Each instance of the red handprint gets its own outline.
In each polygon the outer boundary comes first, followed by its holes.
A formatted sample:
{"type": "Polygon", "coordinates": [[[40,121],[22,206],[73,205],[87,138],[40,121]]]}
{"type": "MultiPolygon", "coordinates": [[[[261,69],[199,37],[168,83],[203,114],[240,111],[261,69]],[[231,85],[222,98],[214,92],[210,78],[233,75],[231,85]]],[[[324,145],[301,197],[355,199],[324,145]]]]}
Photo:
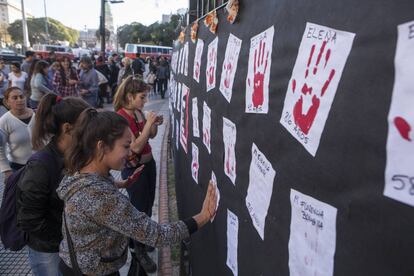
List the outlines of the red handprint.
{"type": "Polygon", "coordinates": [[[208,63],[210,67],[209,68],[207,71],[208,77],[208,81],[209,85],[212,85],[214,83],[215,77],[214,75],[215,71],[215,67],[216,51],[213,47],[209,53],[209,61],[208,63]]]}
{"type": "Polygon", "coordinates": [[[394,122],[394,123],[396,127],[403,139],[404,139],[411,142],[412,140],[410,136],[410,133],[412,129],[411,126],[404,118],[400,117],[395,117],[394,122]]]}
{"type": "MultiPolygon", "coordinates": [[[[297,126],[301,129],[304,134],[308,134],[311,127],[317,114],[320,104],[320,100],[324,95],[327,89],[335,74],[335,69],[331,69],[328,79],[324,83],[320,90],[320,94],[318,95],[313,93],[313,87],[308,85],[306,82],[303,85],[301,91],[302,94],[299,99],[295,104],[293,111],[294,119],[297,126]],[[306,114],[303,114],[303,107],[304,97],[312,97],[312,105],[308,110],[306,114]]],[[[316,77],[318,73],[318,67],[320,63],[322,56],[325,54],[325,63],[323,69],[325,69],[327,65],[331,55],[331,49],[329,49],[325,52],[327,42],[324,41],[321,47],[315,64],[312,73],[316,77]]],[[[309,75],[309,68],[311,64],[315,50],[316,46],[314,43],[311,48],[310,53],[307,64],[307,68],[305,72],[305,81],[309,75]]],[[[295,93],[296,87],[296,81],[294,78],[292,81],[292,93],[295,93]]],[[[318,80],[314,83],[320,83],[318,80]]]]}
{"type": "Polygon", "coordinates": [[[200,71],[200,63],[197,61],[195,68],[195,76],[198,80],[199,79],[200,71]]]}
{"type": "Polygon", "coordinates": [[[233,67],[232,62],[233,64],[234,57],[231,53],[230,56],[227,62],[227,64],[225,64],[223,69],[225,70],[224,87],[227,89],[231,88],[230,87],[230,80],[232,73],[233,67]]]}
{"type": "MultiPolygon", "coordinates": [[[[253,89],[252,100],[254,108],[258,108],[262,106],[264,101],[264,78],[268,63],[269,52],[268,50],[265,58],[266,43],[261,40],[259,46],[259,51],[255,50],[254,59],[254,70],[253,85],[253,89]]],[[[249,86],[251,86],[251,82],[249,77],[248,82],[249,86]]]]}

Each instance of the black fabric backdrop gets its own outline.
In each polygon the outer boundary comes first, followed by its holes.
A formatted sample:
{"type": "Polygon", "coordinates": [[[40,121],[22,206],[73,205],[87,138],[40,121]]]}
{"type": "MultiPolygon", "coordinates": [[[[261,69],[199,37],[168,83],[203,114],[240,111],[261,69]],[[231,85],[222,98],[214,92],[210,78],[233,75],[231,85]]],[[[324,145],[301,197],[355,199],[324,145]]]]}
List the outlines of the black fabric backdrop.
{"type": "MultiPolygon", "coordinates": [[[[288,258],[288,247],[291,214],[290,199],[290,188],[295,189],[337,208],[336,235],[336,249],[334,259],[334,275],[414,275],[414,208],[383,196],[387,123],[394,78],[394,61],[398,25],[414,19],[414,0],[398,1],[381,0],[361,1],[354,0],[342,1],[257,0],[252,1],[243,1],[237,22],[232,25],[227,23],[224,9],[218,11],[219,23],[217,35],[213,35],[200,21],[198,37],[204,40],[200,81],[199,85],[192,76],[196,43],[191,43],[188,29],[186,39],[189,43],[188,76],[174,74],[175,81],[186,84],[190,88],[188,154],[180,146],[178,151],[174,148],[177,197],[180,217],[185,218],[193,215],[200,210],[211,171],[215,172],[221,194],[220,204],[215,221],[194,234],[191,239],[190,256],[193,275],[233,275],[226,265],[227,249],[227,208],[236,214],[239,220],[238,251],[238,275],[289,275],[288,258]],[[289,81],[295,62],[306,22],[313,23],[356,34],[350,54],[348,58],[324,129],[316,156],[312,157],[305,149],[279,122],[289,81]],[[247,73],[250,38],[274,25],[275,30],[272,55],[268,114],[245,114],[245,86],[247,73]],[[266,219],[264,241],[260,238],[251,221],[245,202],[249,180],[249,169],[251,158],[251,148],[253,141],[268,158],[276,172],[272,196],[266,219]],[[243,40],[236,73],[231,102],[227,102],[218,89],[227,41],[230,32],[243,40]],[[237,173],[236,186],[223,172],[224,148],[222,134],[222,117],[226,117],[237,125],[236,157],[237,161],[237,173]],[[198,98],[199,122],[201,134],[203,100],[211,109],[212,154],[208,153],[200,138],[192,137],[191,100],[194,96],[198,98]],[[218,35],[219,40],[216,79],[216,88],[207,94],[205,75],[208,44],[218,35]],[[199,185],[195,184],[191,176],[191,141],[199,147],[199,185]]],[[[179,122],[179,111],[173,110],[175,117],[179,122]]],[[[173,141],[180,138],[173,133],[173,141]]],[[[179,51],[183,44],[174,49],[179,51]]]]}

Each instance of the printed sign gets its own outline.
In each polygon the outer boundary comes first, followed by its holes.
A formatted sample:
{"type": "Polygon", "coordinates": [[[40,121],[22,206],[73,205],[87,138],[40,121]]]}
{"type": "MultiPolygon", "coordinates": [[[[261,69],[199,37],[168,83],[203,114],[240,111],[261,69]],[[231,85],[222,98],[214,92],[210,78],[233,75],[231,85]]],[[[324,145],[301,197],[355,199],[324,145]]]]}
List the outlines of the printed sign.
{"type": "Polygon", "coordinates": [[[249,171],[249,185],[246,198],[246,205],[252,220],[254,226],[262,239],[264,240],[265,217],[266,218],[273,190],[273,184],[276,173],[268,159],[265,156],[257,147],[253,142],[252,149],[252,158],[249,171]]]}
{"type": "Polygon", "coordinates": [[[414,26],[414,21],[412,21],[398,26],[398,35],[395,61],[395,80],[391,104],[388,119],[388,136],[386,148],[387,155],[386,160],[385,182],[384,195],[391,198],[414,207],[414,108],[414,26]]]}
{"type": "Polygon", "coordinates": [[[233,84],[236,71],[237,71],[237,67],[239,56],[240,51],[242,43],[242,40],[241,40],[232,34],[230,34],[227,45],[223,65],[220,84],[220,90],[223,95],[229,103],[231,101],[233,84]]]}
{"type": "Polygon", "coordinates": [[[280,122],[305,148],[313,157],[316,154],[329,112],[332,105],[343,70],[352,46],[353,41],[355,34],[337,30],[331,28],[310,23],[307,23],[293,71],[286,94],[283,111],[280,122]]]}
{"type": "Polygon", "coordinates": [[[290,235],[288,247],[289,251],[289,268],[291,276],[311,275],[326,276],[332,276],[333,274],[335,249],[336,245],[336,223],[337,209],[329,205],[292,189],[290,195],[291,207],[291,216],[290,235]]]}
{"type": "Polygon", "coordinates": [[[268,113],[269,97],[269,83],[270,77],[272,49],[274,32],[274,28],[273,26],[265,31],[251,38],[248,67],[248,74],[246,80],[246,106],[245,113],[260,113],[264,114],[268,113]]]}

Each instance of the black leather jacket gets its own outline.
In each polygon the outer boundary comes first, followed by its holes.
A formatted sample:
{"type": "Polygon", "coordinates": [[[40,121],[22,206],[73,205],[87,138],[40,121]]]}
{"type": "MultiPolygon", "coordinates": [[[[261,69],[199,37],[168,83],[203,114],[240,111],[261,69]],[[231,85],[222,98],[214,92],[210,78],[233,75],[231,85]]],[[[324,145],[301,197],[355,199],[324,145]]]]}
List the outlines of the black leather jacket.
{"type": "Polygon", "coordinates": [[[56,163],[51,165],[46,165],[44,160],[35,160],[28,162],[22,175],[18,183],[17,194],[17,226],[28,234],[28,246],[36,251],[52,253],[59,252],[59,245],[62,239],[61,229],[62,225],[63,202],[57,196],[56,190],[63,176],[63,167],[64,169],[63,155],[59,151],[55,142],[53,140],[42,150],[47,152],[53,156],[56,163]],[[53,174],[48,171],[52,168],[58,169],[58,173],[53,174]]]}

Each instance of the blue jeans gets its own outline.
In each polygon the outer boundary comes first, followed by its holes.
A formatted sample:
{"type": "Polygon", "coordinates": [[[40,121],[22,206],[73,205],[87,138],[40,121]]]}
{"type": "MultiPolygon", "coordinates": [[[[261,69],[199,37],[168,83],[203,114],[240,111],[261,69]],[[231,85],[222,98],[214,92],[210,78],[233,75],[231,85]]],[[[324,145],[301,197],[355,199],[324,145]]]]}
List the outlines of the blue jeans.
{"type": "Polygon", "coordinates": [[[54,253],[40,252],[32,249],[32,248],[28,247],[28,255],[29,263],[31,267],[33,276],[60,276],[61,274],[59,271],[59,264],[60,260],[58,252],[54,253]]]}

